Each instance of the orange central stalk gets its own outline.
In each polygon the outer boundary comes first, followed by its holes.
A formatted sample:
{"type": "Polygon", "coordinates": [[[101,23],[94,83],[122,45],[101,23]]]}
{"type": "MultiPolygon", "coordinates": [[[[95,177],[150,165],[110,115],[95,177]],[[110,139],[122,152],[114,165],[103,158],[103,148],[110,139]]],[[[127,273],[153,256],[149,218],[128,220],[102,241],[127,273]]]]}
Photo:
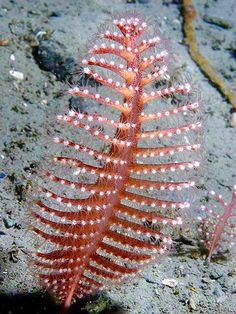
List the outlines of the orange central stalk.
{"type": "MultiPolygon", "coordinates": [[[[127,179],[127,176],[130,163],[132,163],[132,154],[131,152],[133,147],[136,147],[137,143],[136,135],[139,131],[140,133],[141,125],[138,121],[138,118],[142,108],[142,104],[140,102],[140,96],[142,93],[142,87],[141,82],[142,78],[141,71],[139,71],[134,79],[136,83],[130,82],[129,76],[125,82],[127,86],[132,85],[134,89],[138,87],[135,97],[131,97],[135,99],[132,103],[132,108],[129,114],[121,113],[120,122],[125,123],[129,122],[130,124],[135,123],[136,125],[135,130],[129,129],[124,132],[118,128],[116,131],[115,138],[120,139],[127,139],[133,143],[130,147],[124,149],[123,153],[117,152],[115,146],[111,145],[110,151],[110,155],[115,156],[119,154],[120,159],[121,158],[127,159],[127,156],[131,156],[128,160],[126,165],[120,168],[120,167],[116,169],[112,164],[113,171],[118,173],[122,176],[123,180],[116,186],[117,193],[110,201],[111,204],[110,209],[106,214],[106,220],[104,223],[104,227],[103,232],[100,232],[100,236],[97,238],[89,252],[88,257],[93,254],[97,247],[97,243],[101,241],[103,237],[104,232],[109,228],[109,220],[113,215],[113,208],[120,202],[122,193],[121,193],[124,188],[125,183],[127,179]]],[[[71,304],[74,293],[81,276],[82,272],[81,270],[75,277],[72,287],[69,291],[66,299],[64,305],[65,310],[69,308],[71,304]]],[[[130,66],[133,69],[139,67],[140,54],[138,52],[134,59],[127,61],[127,70],[130,66]]],[[[126,96],[123,101],[125,103],[129,103],[131,99],[126,96]]],[[[137,45],[135,40],[131,44],[133,51],[137,45]]],[[[88,263],[90,258],[87,258],[88,263]]],[[[84,265],[86,268],[86,263],[84,265]]]]}

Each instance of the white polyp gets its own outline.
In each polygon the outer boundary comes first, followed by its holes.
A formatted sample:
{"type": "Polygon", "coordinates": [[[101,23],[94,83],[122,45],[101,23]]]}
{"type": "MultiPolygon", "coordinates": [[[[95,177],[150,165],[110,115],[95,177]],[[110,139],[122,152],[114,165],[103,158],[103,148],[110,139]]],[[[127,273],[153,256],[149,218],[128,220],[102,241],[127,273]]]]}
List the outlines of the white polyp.
{"type": "Polygon", "coordinates": [[[68,146],[69,145],[69,141],[68,140],[64,140],[64,142],[63,142],[65,146],[68,146]]]}
{"type": "Polygon", "coordinates": [[[83,69],[83,72],[86,74],[88,74],[92,71],[87,67],[83,69]]]}
{"type": "Polygon", "coordinates": [[[56,143],[60,143],[60,139],[58,137],[54,137],[53,141],[56,143]]]}
{"type": "Polygon", "coordinates": [[[188,83],[186,83],[185,86],[186,91],[190,91],[190,84],[188,83]]]}

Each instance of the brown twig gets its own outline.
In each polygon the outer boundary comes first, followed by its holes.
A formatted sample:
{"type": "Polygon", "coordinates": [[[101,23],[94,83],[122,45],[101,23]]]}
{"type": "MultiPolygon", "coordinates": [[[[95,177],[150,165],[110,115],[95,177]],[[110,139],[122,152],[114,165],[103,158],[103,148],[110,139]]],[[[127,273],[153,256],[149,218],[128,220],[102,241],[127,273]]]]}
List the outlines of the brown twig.
{"type": "Polygon", "coordinates": [[[195,20],[197,13],[191,0],[183,0],[183,14],[184,22],[183,27],[184,33],[186,37],[186,42],[189,48],[189,51],[192,58],[197,64],[200,68],[203,73],[212,83],[227,100],[231,104],[234,109],[236,109],[236,95],[225,83],[218,75],[212,66],[204,56],[200,53],[197,41],[195,30],[193,25],[193,21],[195,20]]]}

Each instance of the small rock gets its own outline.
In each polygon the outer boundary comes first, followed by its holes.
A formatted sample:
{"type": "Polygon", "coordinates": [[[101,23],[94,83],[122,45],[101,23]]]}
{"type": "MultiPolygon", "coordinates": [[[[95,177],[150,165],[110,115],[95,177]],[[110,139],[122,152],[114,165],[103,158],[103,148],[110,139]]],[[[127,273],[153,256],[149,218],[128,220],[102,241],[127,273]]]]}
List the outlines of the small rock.
{"type": "Polygon", "coordinates": [[[4,217],[3,220],[4,224],[7,229],[12,228],[14,225],[14,223],[11,219],[7,218],[4,217]]]}
{"type": "Polygon", "coordinates": [[[236,112],[234,112],[231,114],[230,121],[229,122],[231,127],[236,127],[236,112]]]}
{"type": "Polygon", "coordinates": [[[156,282],[149,278],[145,277],[144,276],[145,281],[149,283],[155,284],[156,282]]]}
{"type": "Polygon", "coordinates": [[[2,38],[1,40],[0,38],[0,46],[8,46],[10,43],[10,39],[6,38],[2,38]]]}
{"type": "Polygon", "coordinates": [[[159,289],[154,289],[155,294],[158,296],[160,296],[160,294],[158,290],[159,289]]]}
{"type": "Polygon", "coordinates": [[[41,101],[41,105],[45,106],[46,104],[47,106],[48,102],[46,99],[42,99],[41,101]]]}
{"type": "Polygon", "coordinates": [[[191,297],[190,297],[188,301],[188,305],[190,310],[196,310],[197,309],[195,300],[191,297]]]}
{"type": "Polygon", "coordinates": [[[10,60],[13,61],[15,61],[15,55],[13,54],[10,55],[10,60]]]}
{"type": "Polygon", "coordinates": [[[164,284],[164,285],[169,287],[171,288],[176,287],[178,283],[177,280],[171,278],[167,278],[167,279],[162,280],[162,284],[164,284]]]}
{"type": "Polygon", "coordinates": [[[7,174],[3,172],[0,172],[0,181],[1,181],[7,177],[7,174]]]}
{"type": "Polygon", "coordinates": [[[212,280],[211,279],[206,277],[202,277],[202,281],[203,283],[207,283],[208,284],[212,282],[212,280]]]}
{"type": "Polygon", "coordinates": [[[52,11],[50,15],[48,16],[51,17],[61,17],[63,15],[61,11],[52,11]]]}
{"type": "Polygon", "coordinates": [[[182,22],[178,19],[174,19],[173,22],[175,24],[176,24],[180,25],[181,23],[182,22]]]}
{"type": "Polygon", "coordinates": [[[211,271],[211,273],[209,275],[210,279],[216,280],[222,277],[223,275],[223,274],[216,271],[211,271]]]}
{"type": "Polygon", "coordinates": [[[18,80],[23,80],[24,78],[24,74],[21,72],[13,70],[10,70],[9,73],[11,76],[18,80]]]}

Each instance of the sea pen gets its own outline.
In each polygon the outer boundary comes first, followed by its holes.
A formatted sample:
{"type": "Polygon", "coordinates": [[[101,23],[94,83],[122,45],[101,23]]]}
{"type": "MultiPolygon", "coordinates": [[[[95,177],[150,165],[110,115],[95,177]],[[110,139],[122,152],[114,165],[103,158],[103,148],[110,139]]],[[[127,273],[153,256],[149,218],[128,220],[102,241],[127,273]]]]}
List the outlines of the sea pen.
{"type": "Polygon", "coordinates": [[[54,156],[48,170],[44,170],[40,193],[32,209],[34,221],[33,231],[44,240],[44,244],[34,257],[34,264],[43,285],[68,309],[73,301],[107,287],[139,272],[143,265],[154,260],[160,254],[164,253],[171,244],[170,229],[182,224],[181,210],[190,206],[187,201],[180,201],[178,195],[180,191],[195,186],[193,181],[184,179],[189,170],[199,167],[198,156],[193,160],[193,156],[201,147],[194,135],[201,127],[201,123],[196,119],[190,121],[198,110],[199,104],[191,99],[191,88],[188,82],[168,86],[168,60],[171,56],[168,50],[162,49],[161,38],[154,33],[152,25],[142,18],[132,14],[114,19],[111,29],[97,35],[97,42],[90,48],[88,57],[82,60],[83,73],[99,83],[98,87],[93,90],[86,87],[75,86],[68,89],[66,93],[89,101],[90,108],[96,108],[95,103],[102,105],[104,109],[103,114],[71,111],[64,115],[58,115],[57,121],[71,128],[74,138],[55,137],[54,142],[64,150],[54,156]],[[89,141],[81,144],[81,136],[74,134],[78,131],[86,133],[89,141]],[[119,119],[110,118],[111,111],[119,112],[119,119]],[[155,104],[151,113],[146,110],[147,104],[155,104]],[[100,150],[94,143],[102,143],[100,150]]]}

